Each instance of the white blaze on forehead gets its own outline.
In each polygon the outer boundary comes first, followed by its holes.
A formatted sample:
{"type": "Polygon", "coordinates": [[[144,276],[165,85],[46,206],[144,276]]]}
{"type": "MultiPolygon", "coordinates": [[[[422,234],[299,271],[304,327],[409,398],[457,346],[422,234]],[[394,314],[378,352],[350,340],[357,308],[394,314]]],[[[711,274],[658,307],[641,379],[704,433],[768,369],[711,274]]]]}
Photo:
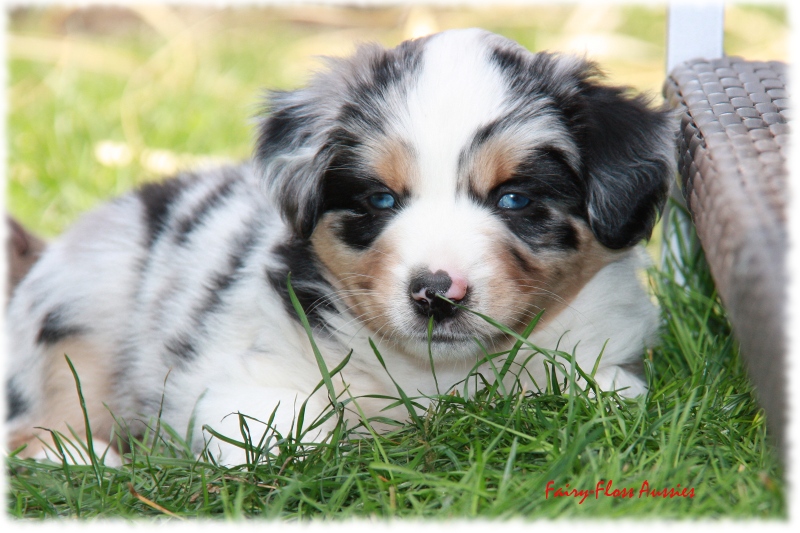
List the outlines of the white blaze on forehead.
{"type": "Polygon", "coordinates": [[[414,184],[414,192],[421,196],[453,196],[456,190],[459,155],[480,127],[501,116],[506,95],[505,82],[491,63],[485,39],[488,34],[480,30],[458,30],[435,35],[425,45],[421,71],[407,95],[408,112],[403,121],[404,136],[409,139],[416,153],[421,182],[414,184]]]}
{"type": "Polygon", "coordinates": [[[387,232],[393,243],[394,249],[400,260],[393,271],[399,280],[405,280],[412,271],[421,266],[427,267],[431,272],[442,270],[462,275],[469,282],[478,271],[483,271],[486,262],[482,258],[488,249],[502,233],[503,224],[488,211],[466,198],[453,198],[452,191],[447,198],[422,197],[407,208],[400,211],[387,232]]]}
{"type": "MultiPolygon", "coordinates": [[[[443,197],[455,195],[458,182],[459,158],[470,145],[476,133],[482,128],[512,112],[513,100],[508,93],[507,80],[499,67],[492,61],[491,52],[499,37],[481,30],[469,29],[448,31],[434,36],[424,45],[421,69],[406,93],[406,110],[398,114],[398,133],[400,138],[407,140],[415,155],[415,165],[419,173],[411,180],[412,193],[418,197],[443,197]]],[[[560,149],[574,170],[579,166],[578,150],[561,117],[553,112],[553,102],[545,96],[535,102],[527,102],[525,112],[518,123],[506,123],[495,135],[499,138],[512,140],[511,145],[519,151],[519,159],[537,145],[560,149]]],[[[556,61],[557,70],[568,72],[576,68],[578,60],[569,58],[556,61]]]]}

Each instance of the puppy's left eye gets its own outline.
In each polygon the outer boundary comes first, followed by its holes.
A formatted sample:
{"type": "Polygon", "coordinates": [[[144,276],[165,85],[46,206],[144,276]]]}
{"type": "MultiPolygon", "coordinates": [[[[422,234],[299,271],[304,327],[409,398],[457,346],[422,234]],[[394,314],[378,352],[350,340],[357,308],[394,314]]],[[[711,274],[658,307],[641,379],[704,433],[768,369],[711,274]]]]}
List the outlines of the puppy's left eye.
{"type": "Polygon", "coordinates": [[[518,210],[524,208],[530,203],[530,199],[522,195],[514,193],[509,193],[501,197],[496,205],[501,209],[518,210]]]}
{"type": "Polygon", "coordinates": [[[388,193],[376,193],[369,196],[368,200],[371,206],[377,209],[382,210],[390,209],[394,207],[396,202],[395,197],[388,193]]]}

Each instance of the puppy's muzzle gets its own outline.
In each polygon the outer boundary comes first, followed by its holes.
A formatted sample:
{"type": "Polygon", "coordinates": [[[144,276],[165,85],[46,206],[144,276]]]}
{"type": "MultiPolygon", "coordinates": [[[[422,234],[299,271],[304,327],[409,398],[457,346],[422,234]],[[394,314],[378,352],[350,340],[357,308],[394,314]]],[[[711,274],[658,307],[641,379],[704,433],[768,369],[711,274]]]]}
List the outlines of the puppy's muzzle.
{"type": "Polygon", "coordinates": [[[424,269],[412,277],[409,288],[415,311],[426,318],[433,317],[434,321],[439,322],[453,318],[458,312],[460,308],[437,296],[441,296],[457,303],[462,303],[466,300],[468,293],[468,283],[464,277],[456,273],[443,270],[438,270],[434,273],[424,269]]]}

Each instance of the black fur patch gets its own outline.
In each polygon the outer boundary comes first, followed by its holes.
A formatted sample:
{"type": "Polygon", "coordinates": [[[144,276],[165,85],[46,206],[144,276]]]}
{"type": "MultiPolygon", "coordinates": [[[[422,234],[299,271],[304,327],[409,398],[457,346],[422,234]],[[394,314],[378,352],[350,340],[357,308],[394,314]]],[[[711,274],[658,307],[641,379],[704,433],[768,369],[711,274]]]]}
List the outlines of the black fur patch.
{"type": "Polygon", "coordinates": [[[496,48],[491,55],[492,61],[505,73],[506,83],[518,108],[517,113],[523,113],[525,109],[538,109],[540,106],[530,106],[531,102],[541,103],[542,97],[550,97],[555,103],[557,108],[567,117],[572,116],[581,107],[582,101],[572,98],[579,85],[600,76],[600,72],[594,63],[587,61],[575,64],[574,71],[565,74],[559,67],[559,59],[557,55],[545,52],[530,54],[522,48],[496,48]]]}
{"type": "Polygon", "coordinates": [[[264,121],[259,134],[256,151],[256,156],[258,160],[264,161],[282,152],[304,143],[313,135],[313,124],[318,118],[312,106],[304,104],[286,105],[280,106],[282,100],[287,99],[292,95],[288,92],[272,91],[267,97],[277,105],[269,117],[264,121]]]}
{"type": "Polygon", "coordinates": [[[670,180],[677,167],[671,153],[662,148],[670,143],[674,146],[674,135],[668,114],[650,110],[644,98],[626,98],[622,89],[590,85],[583,90],[589,109],[579,142],[585,161],[586,178],[589,185],[589,214],[590,226],[598,240],[609,248],[616,249],[632,246],[649,237],[666,200],[670,180]]]}
{"type": "Polygon", "coordinates": [[[337,211],[344,212],[336,228],[337,236],[346,244],[354,249],[363,250],[371,245],[394,215],[401,209],[408,192],[391,190],[377,178],[371,176],[360,167],[356,158],[340,155],[333,162],[323,178],[323,204],[320,212],[337,211]],[[395,197],[396,205],[390,209],[377,209],[369,203],[370,196],[377,193],[389,193],[395,197]]]}
{"type": "Polygon", "coordinates": [[[187,216],[179,220],[176,225],[176,242],[180,244],[185,244],[188,240],[193,230],[203,223],[213,210],[222,205],[225,199],[231,195],[237,182],[238,174],[232,173],[229,169],[225,169],[227,172],[223,177],[220,185],[201,201],[199,205],[187,216]]]}
{"type": "Polygon", "coordinates": [[[246,231],[234,240],[233,245],[229,253],[226,267],[221,271],[212,273],[204,285],[206,291],[200,303],[193,311],[191,318],[191,325],[181,333],[176,335],[165,343],[166,351],[172,355],[172,359],[179,363],[183,363],[195,359],[198,353],[195,343],[202,342],[207,317],[223,308],[225,295],[236,283],[242,279],[242,269],[246,266],[247,259],[254,249],[261,228],[257,223],[252,222],[245,225],[246,231]]]}
{"type": "Polygon", "coordinates": [[[351,103],[347,103],[342,106],[338,117],[338,121],[357,131],[360,130],[378,136],[385,134],[384,123],[386,117],[379,113],[379,109],[377,103],[363,96],[358,99],[364,102],[359,104],[351,103]]]}
{"type": "Polygon", "coordinates": [[[197,349],[192,341],[190,341],[187,335],[178,335],[165,343],[165,347],[167,351],[174,356],[173,359],[177,359],[179,361],[189,361],[195,359],[198,354],[197,349]]]}
{"type": "Polygon", "coordinates": [[[347,102],[341,109],[339,121],[353,131],[375,135],[383,132],[382,122],[391,118],[386,109],[388,92],[393,89],[398,89],[403,92],[410,85],[407,80],[416,76],[421,66],[423,48],[421,40],[403,42],[397,48],[377,51],[369,61],[369,76],[354,81],[354,85],[346,96],[347,102]]]}
{"type": "Polygon", "coordinates": [[[500,209],[496,210],[497,214],[516,236],[526,243],[531,250],[535,252],[546,250],[569,251],[578,249],[579,243],[577,232],[571,222],[552,209],[538,202],[532,202],[530,205],[518,211],[511,211],[500,209]]]}
{"type": "Polygon", "coordinates": [[[206,284],[207,292],[205,299],[193,318],[193,322],[199,326],[203,324],[205,316],[216,311],[222,306],[224,294],[232,288],[241,278],[241,272],[245,265],[248,257],[253,250],[259,234],[260,226],[255,223],[249,223],[247,231],[236,239],[230,252],[225,270],[221,272],[214,273],[206,284]]]}
{"type": "Polygon", "coordinates": [[[321,275],[319,262],[308,240],[295,239],[277,246],[272,252],[283,262],[284,267],[276,270],[267,270],[265,274],[269,285],[281,296],[287,313],[299,320],[296,312],[289,296],[287,285],[287,277],[290,272],[292,287],[312,327],[319,329],[325,329],[324,313],[335,312],[335,308],[329,297],[335,292],[333,288],[321,275]]]}
{"type": "Polygon", "coordinates": [[[645,373],[644,362],[642,358],[639,358],[627,363],[619,365],[619,367],[641,378],[645,378],[645,373]]]}
{"type": "Polygon", "coordinates": [[[567,210],[571,214],[577,216],[585,216],[585,208],[586,186],[582,179],[571,170],[562,152],[544,147],[539,147],[517,167],[509,183],[515,180],[524,184],[526,192],[534,198],[552,202],[567,210]]]}
{"type": "Polygon", "coordinates": [[[60,306],[53,309],[46,314],[39,329],[36,340],[37,344],[52,345],[66,338],[83,333],[87,330],[84,327],[68,323],[64,321],[65,310],[65,306],[60,306]]]}
{"type": "MultiPolygon", "coordinates": [[[[268,95],[272,114],[262,121],[255,153],[256,162],[263,167],[282,155],[287,155],[303,148],[313,136],[319,134],[322,127],[322,120],[316,107],[317,102],[307,102],[298,96],[304,95],[301,89],[297,94],[289,92],[274,91],[268,95]]],[[[297,234],[304,238],[308,238],[312,232],[318,216],[316,191],[307,189],[307,180],[317,180],[317,170],[314,161],[304,162],[305,168],[302,172],[286,161],[293,159],[289,158],[274,169],[269,177],[274,183],[270,186],[276,188],[283,217],[297,234]],[[309,176],[301,175],[303,172],[310,172],[309,176]]],[[[320,158],[320,173],[329,151],[323,149],[318,151],[314,159],[320,158]]]]}
{"type": "Polygon", "coordinates": [[[28,403],[21,393],[12,379],[8,379],[6,383],[6,408],[7,406],[6,417],[7,422],[25,413],[29,408],[28,403]]]}
{"type": "Polygon", "coordinates": [[[389,87],[400,83],[408,76],[415,76],[420,68],[425,39],[404,41],[394,49],[386,50],[380,55],[374,58],[371,64],[372,76],[370,83],[375,93],[382,94],[389,87]]]}
{"type": "Polygon", "coordinates": [[[173,178],[162,182],[147,183],[138,190],[138,195],[145,208],[145,220],[148,230],[148,246],[152,247],[166,227],[169,219],[169,213],[171,205],[180,194],[185,186],[184,181],[179,178],[173,178]]]}
{"type": "Polygon", "coordinates": [[[471,196],[494,210],[514,234],[522,240],[535,252],[544,249],[564,251],[575,250],[579,244],[577,232],[570,220],[571,216],[587,219],[585,187],[579,177],[571,170],[557,151],[536,150],[517,168],[511,178],[494,188],[486,198],[479,198],[475,190],[471,191],[471,196]],[[522,209],[512,210],[498,207],[499,199],[507,194],[518,194],[530,199],[530,203],[522,209]]]}

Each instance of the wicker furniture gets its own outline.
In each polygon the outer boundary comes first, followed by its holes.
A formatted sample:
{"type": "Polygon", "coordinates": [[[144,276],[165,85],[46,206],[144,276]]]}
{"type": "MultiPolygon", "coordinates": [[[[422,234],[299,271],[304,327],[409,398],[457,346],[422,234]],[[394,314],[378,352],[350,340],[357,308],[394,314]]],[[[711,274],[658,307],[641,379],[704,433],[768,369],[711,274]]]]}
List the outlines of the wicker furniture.
{"type": "Polygon", "coordinates": [[[785,312],[787,277],[785,262],[787,243],[786,206],[788,190],[786,164],[789,139],[789,115],[786,65],[776,62],[753,62],[733,57],[712,60],[693,59],[678,66],[671,72],[664,86],[665,97],[681,114],[678,154],[683,194],[720,295],[729,315],[751,378],[767,415],[767,424],[783,456],[785,448],[786,376],[785,312]]]}

